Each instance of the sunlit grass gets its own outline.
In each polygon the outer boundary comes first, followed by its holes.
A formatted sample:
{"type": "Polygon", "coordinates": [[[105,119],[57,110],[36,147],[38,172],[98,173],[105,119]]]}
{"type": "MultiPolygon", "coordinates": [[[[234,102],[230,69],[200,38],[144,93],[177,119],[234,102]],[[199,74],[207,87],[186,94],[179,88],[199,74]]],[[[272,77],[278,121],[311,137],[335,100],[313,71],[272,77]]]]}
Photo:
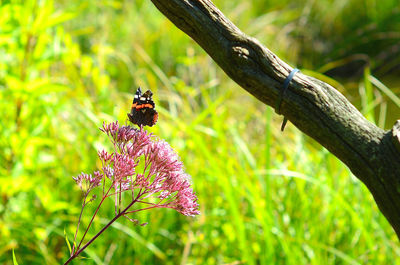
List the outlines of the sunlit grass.
{"type": "MultiPolygon", "coordinates": [[[[102,5],[95,1],[32,1],[0,2],[0,83],[0,163],[0,219],[0,264],[12,264],[12,248],[20,264],[57,264],[66,260],[69,252],[64,238],[64,230],[71,236],[80,210],[79,191],[70,177],[99,166],[96,156],[97,147],[107,147],[106,140],[98,130],[103,120],[126,122],[134,90],[140,85],[153,91],[160,117],[158,124],[150,130],[171,144],[178,152],[191,175],[203,215],[193,219],[163,209],[138,214],[137,219],[150,224],[144,227],[135,227],[126,222],[117,223],[97,240],[85,253],[89,258],[75,264],[400,264],[396,259],[400,252],[395,234],[376,206],[369,192],[342,163],[289,123],[283,134],[279,129],[282,118],[232,82],[198,46],[163,17],[149,1],[107,1],[102,5]]],[[[396,25],[399,14],[397,1],[352,1],[215,1],[216,5],[245,32],[258,38],[281,57],[302,70],[333,85],[348,96],[369,119],[384,127],[395,118],[388,109],[398,108],[399,100],[391,85],[381,80],[379,75],[388,71],[378,67],[382,62],[372,54],[372,62],[359,79],[342,82],[324,75],[325,71],[345,65],[343,60],[355,51],[367,53],[369,40],[389,39],[379,43],[380,47],[391,47],[399,37],[391,33],[396,25]]],[[[102,214],[90,234],[95,233],[111,217],[102,214]]],[[[399,56],[392,56],[391,66],[400,60],[399,56]]]]}

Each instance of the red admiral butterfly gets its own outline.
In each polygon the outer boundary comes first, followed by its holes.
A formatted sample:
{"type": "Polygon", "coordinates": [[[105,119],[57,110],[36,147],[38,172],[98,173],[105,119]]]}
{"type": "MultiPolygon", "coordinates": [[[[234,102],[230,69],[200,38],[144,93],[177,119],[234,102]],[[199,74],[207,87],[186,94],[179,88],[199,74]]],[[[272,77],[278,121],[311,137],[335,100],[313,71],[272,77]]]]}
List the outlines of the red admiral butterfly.
{"type": "Polygon", "coordinates": [[[138,125],[139,127],[146,126],[152,126],[156,124],[158,118],[158,114],[155,108],[155,104],[152,98],[153,93],[148,89],[143,95],[140,86],[137,90],[132,103],[131,112],[127,114],[130,121],[134,124],[138,125]]]}

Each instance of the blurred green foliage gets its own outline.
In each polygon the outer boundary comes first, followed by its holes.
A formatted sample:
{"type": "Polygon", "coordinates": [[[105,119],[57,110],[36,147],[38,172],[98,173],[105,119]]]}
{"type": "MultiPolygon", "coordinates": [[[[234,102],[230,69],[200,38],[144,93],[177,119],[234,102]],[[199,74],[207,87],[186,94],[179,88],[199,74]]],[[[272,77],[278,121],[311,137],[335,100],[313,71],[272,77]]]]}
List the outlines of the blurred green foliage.
{"type": "MultiPolygon", "coordinates": [[[[193,181],[201,206],[202,216],[192,219],[164,209],[137,214],[140,222],[150,222],[147,227],[136,227],[122,220],[101,236],[85,253],[88,258],[73,264],[400,264],[396,259],[400,252],[396,236],[377,208],[370,194],[335,157],[289,125],[282,135],[279,130],[281,119],[268,107],[258,102],[231,81],[197,45],[162,16],[149,0],[93,1],[9,0],[0,3],[0,264],[12,264],[14,248],[18,264],[60,264],[68,258],[68,251],[63,231],[72,239],[80,208],[80,194],[71,177],[83,171],[90,172],[98,166],[97,148],[110,146],[98,129],[104,120],[125,122],[134,90],[140,85],[153,90],[160,117],[159,123],[151,130],[160,137],[167,140],[180,154],[193,181]]],[[[400,21],[399,0],[337,0],[219,1],[214,3],[246,33],[258,38],[269,48],[290,63],[338,88],[372,121],[383,127],[390,127],[399,114],[399,107],[400,21]]],[[[111,202],[107,212],[102,212],[91,234],[95,234],[111,217],[113,210],[111,202]]]]}

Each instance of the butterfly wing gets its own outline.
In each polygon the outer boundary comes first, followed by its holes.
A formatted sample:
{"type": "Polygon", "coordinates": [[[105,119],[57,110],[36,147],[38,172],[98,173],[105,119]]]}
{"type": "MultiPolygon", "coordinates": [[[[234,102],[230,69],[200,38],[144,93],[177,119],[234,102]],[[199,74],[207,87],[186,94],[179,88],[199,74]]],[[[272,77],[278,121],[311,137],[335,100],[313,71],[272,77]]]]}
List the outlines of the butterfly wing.
{"type": "Polygon", "coordinates": [[[128,115],[129,120],[134,124],[138,125],[139,127],[146,126],[151,126],[155,125],[158,119],[158,114],[155,108],[155,104],[152,98],[153,93],[148,89],[142,96],[141,88],[139,87],[136,92],[132,104],[131,111],[128,115]]]}

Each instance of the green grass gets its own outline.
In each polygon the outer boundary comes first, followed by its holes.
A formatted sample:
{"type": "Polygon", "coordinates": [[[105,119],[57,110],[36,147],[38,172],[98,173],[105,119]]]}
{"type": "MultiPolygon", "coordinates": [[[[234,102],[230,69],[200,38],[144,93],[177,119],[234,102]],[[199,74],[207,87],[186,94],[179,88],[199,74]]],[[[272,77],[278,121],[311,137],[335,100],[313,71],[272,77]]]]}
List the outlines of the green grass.
{"type": "MultiPolygon", "coordinates": [[[[149,1],[47,1],[0,1],[0,264],[13,264],[13,250],[19,264],[60,264],[68,258],[64,232],[72,239],[80,208],[80,194],[71,177],[80,173],[93,171],[100,164],[95,155],[97,148],[108,145],[105,137],[98,129],[104,120],[125,122],[134,90],[140,85],[153,91],[160,116],[159,123],[150,130],[171,144],[180,155],[193,181],[194,188],[198,196],[202,214],[195,218],[187,218],[171,210],[160,209],[138,214],[140,222],[150,222],[146,227],[135,227],[123,219],[101,236],[85,253],[87,258],[73,264],[399,264],[400,247],[393,230],[379,211],[365,186],[357,180],[343,164],[289,123],[283,134],[279,130],[282,119],[231,81],[197,45],[165,19],[149,1]]],[[[293,1],[215,1],[216,5],[245,32],[256,37],[285,60],[306,72],[334,85],[352,101],[369,120],[389,129],[399,112],[399,79],[389,75],[400,60],[400,56],[391,53],[390,47],[395,47],[400,37],[396,33],[400,25],[398,1],[293,1]],[[370,65],[357,79],[336,80],[323,74],[343,64],[353,54],[369,54],[370,65]]],[[[111,217],[113,209],[111,202],[101,214],[90,234],[94,235],[111,217]]]]}

